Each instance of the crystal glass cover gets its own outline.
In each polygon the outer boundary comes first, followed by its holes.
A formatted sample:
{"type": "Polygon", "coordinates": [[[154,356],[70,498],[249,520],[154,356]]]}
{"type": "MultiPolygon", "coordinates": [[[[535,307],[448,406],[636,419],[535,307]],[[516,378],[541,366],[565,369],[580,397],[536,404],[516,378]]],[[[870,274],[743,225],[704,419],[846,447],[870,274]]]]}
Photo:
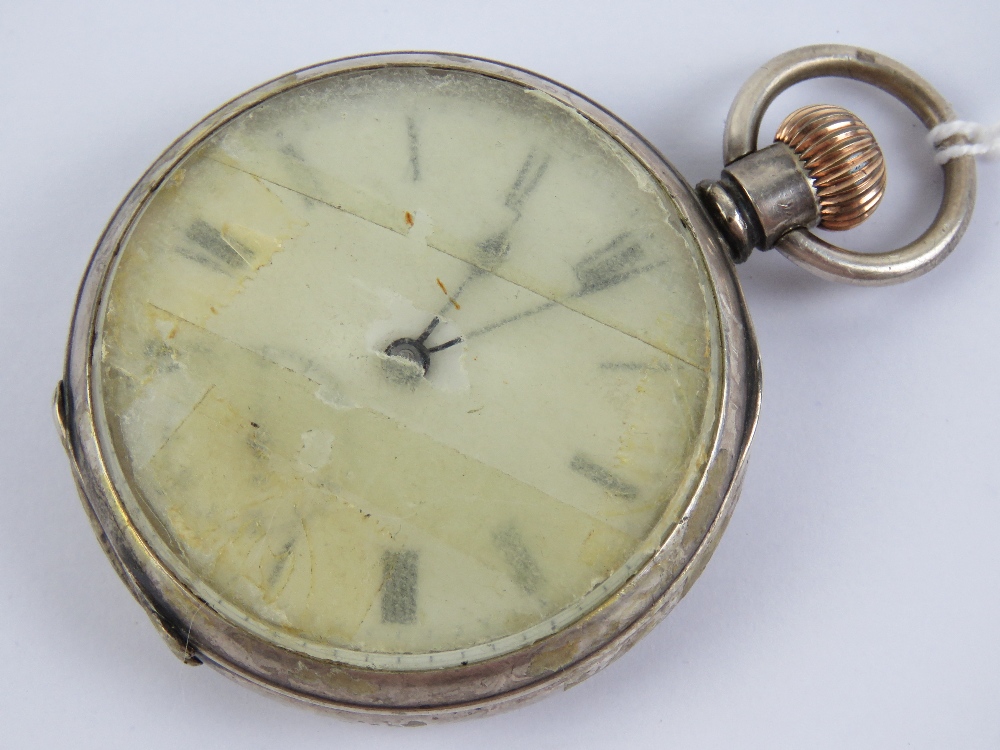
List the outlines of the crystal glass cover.
{"type": "Polygon", "coordinates": [[[98,437],[124,507],[152,551],[179,579],[221,615],[290,650],[378,669],[420,669],[479,661],[538,640],[599,606],[647,561],[683,514],[712,447],[721,398],[719,312],[698,244],[663,187],[625,147],[580,113],[542,92],[483,74],[413,64],[335,75],[290,89],[248,110],[213,133],[165,178],[128,233],[104,289],[93,366],[98,437]]]}

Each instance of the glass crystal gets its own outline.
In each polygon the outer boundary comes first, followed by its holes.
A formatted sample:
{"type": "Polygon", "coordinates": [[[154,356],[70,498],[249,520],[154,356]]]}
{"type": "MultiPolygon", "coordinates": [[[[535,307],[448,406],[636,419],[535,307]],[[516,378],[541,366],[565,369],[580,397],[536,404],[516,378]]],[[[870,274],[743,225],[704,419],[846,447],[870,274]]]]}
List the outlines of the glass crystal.
{"type": "Polygon", "coordinates": [[[413,65],[336,75],[280,93],[236,117],[195,150],[161,184],[123,243],[103,299],[94,367],[101,445],[128,481],[121,500],[154,553],[212,608],[255,633],[294,651],[380,668],[416,669],[482,660],[546,636],[597,607],[646,562],[684,512],[713,442],[719,402],[719,313],[698,245],[660,184],[620,143],[573,109],[542,92],[480,74],[413,65]]]}

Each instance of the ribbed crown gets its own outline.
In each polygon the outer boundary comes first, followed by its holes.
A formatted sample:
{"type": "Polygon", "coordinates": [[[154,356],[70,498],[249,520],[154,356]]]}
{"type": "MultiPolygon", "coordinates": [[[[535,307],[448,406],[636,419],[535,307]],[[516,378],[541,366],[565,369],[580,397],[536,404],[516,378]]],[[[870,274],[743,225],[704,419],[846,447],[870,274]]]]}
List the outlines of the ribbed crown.
{"type": "Polygon", "coordinates": [[[811,105],[797,110],[784,119],[776,134],[775,140],[786,144],[798,155],[811,179],[820,205],[820,228],[832,230],[846,230],[858,225],[870,216],[884,195],[886,183],[886,173],[883,155],[872,133],[862,121],[846,109],[828,105],[811,105]]]}

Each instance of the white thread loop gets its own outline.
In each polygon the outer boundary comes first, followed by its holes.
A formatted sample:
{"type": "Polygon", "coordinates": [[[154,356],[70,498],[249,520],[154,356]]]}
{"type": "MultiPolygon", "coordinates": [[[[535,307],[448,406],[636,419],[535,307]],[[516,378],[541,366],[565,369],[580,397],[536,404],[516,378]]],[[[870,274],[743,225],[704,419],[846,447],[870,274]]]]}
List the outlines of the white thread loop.
{"type": "Polygon", "coordinates": [[[992,126],[985,126],[978,123],[958,120],[953,120],[937,126],[928,133],[928,140],[936,149],[935,161],[942,165],[955,158],[968,155],[992,158],[1000,158],[1000,123],[992,126]],[[961,136],[966,139],[966,143],[940,147],[943,142],[954,136],[961,136]]]}

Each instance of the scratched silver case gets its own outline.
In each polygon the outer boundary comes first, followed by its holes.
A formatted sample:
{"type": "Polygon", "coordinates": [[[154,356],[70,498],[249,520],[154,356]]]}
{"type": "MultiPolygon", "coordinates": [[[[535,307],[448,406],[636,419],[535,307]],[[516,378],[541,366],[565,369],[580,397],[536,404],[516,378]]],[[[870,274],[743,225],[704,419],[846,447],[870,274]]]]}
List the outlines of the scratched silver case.
{"type": "Polygon", "coordinates": [[[749,445],[759,411],[760,369],[757,349],[740,290],[725,249],[689,186],[644,139],[608,112],[577,93],[529,72],[487,60],[435,53],[394,53],[343,59],[300,70],[259,86],[221,107],[170,146],[130,191],[105,229],[86,271],[73,317],[64,375],[56,393],[56,414],[80,494],[97,535],[112,564],[174,652],[188,664],[208,663],[240,681],[359,720],[406,725],[497,712],[576,684],[614,660],[670,611],[702,571],[721,536],[739,494],[749,445]],[[264,100],[302,84],[348,72],[384,67],[415,65],[472,72],[538,89],[571,107],[616,139],[650,171],[670,194],[701,247],[721,315],[720,328],[723,350],[721,395],[711,455],[691,502],[656,554],[602,605],[555,634],[508,654],[469,665],[422,671],[391,672],[353,667],[288,651],[256,636],[207,607],[150,550],[126,512],[120,497],[132,489],[114,484],[107,466],[118,459],[100,450],[95,427],[92,376],[98,306],[114,260],[132,224],[163,179],[189,153],[229,120],[264,100]]]}

